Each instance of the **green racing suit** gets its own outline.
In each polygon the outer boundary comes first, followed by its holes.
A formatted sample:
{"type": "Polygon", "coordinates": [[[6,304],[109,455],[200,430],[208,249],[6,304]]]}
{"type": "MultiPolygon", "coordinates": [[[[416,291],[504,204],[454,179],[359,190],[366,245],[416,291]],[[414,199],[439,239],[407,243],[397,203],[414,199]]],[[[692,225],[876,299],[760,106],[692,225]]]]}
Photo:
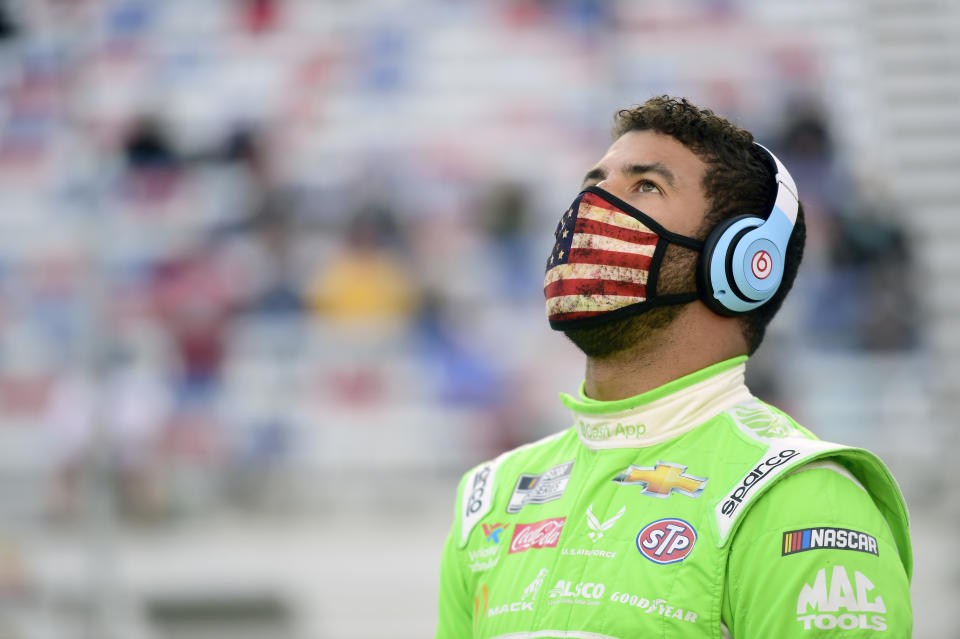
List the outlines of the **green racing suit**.
{"type": "Polygon", "coordinates": [[[739,639],[807,637],[910,637],[912,622],[909,588],[912,560],[906,509],[898,486],[880,460],[867,451],[821,441],[782,412],[756,399],[743,383],[745,357],[725,361],[636,397],[611,403],[561,396],[575,417],[572,428],[504,454],[467,472],[459,484],[454,522],[442,554],[437,639],[541,638],[632,639],[639,637],[735,637],[739,639]]]}

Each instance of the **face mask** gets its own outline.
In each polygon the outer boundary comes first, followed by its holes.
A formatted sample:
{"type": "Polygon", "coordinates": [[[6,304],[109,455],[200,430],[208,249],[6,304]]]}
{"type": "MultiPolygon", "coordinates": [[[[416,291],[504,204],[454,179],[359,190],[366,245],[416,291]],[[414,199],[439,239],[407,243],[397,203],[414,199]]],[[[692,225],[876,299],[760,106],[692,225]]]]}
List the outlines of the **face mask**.
{"type": "Polygon", "coordinates": [[[644,213],[594,185],[581,192],[561,219],[555,233],[556,243],[547,262],[544,288],[548,318],[553,329],[562,330],[592,326],[638,314],[659,306],[686,303],[698,298],[697,292],[658,295],[657,281],[667,245],[673,243],[699,252],[703,247],[702,241],[670,232],[644,213]]]}

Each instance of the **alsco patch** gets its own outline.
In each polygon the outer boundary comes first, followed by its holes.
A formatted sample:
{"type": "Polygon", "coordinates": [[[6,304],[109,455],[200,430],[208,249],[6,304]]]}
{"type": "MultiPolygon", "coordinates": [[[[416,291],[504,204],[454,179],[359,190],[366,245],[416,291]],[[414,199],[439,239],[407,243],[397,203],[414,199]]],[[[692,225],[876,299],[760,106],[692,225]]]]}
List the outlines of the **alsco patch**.
{"type": "Polygon", "coordinates": [[[782,557],[810,550],[823,549],[852,550],[872,554],[878,557],[878,547],[876,538],[863,532],[847,529],[831,527],[817,527],[790,531],[783,533],[782,557]]]}
{"type": "Polygon", "coordinates": [[[636,539],[636,545],[641,554],[654,563],[663,564],[677,563],[685,559],[691,553],[697,538],[697,534],[693,526],[684,520],[673,518],[667,518],[652,522],[641,530],[636,539]]]}

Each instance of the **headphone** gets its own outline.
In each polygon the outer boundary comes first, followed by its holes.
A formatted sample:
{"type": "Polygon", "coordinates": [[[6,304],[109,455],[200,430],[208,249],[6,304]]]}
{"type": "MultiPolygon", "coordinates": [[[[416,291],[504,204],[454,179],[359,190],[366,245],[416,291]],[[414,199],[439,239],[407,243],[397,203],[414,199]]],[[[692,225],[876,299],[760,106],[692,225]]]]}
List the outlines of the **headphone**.
{"type": "Polygon", "coordinates": [[[795,182],[781,161],[767,147],[757,144],[772,161],[777,189],[775,204],[766,219],[752,215],[739,215],[724,221],[715,227],[706,240],[699,263],[697,281],[700,298],[714,312],[727,316],[737,316],[757,308],[771,299],[776,293],[783,278],[787,247],[798,214],[799,202],[795,182]]]}

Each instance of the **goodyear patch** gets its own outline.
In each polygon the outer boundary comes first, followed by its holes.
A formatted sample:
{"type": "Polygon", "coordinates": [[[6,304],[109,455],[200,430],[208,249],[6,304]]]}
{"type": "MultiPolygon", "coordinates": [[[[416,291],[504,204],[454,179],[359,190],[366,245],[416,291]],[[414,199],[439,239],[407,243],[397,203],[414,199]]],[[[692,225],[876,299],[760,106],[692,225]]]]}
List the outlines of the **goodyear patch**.
{"type": "Polygon", "coordinates": [[[852,550],[872,554],[878,557],[878,545],[875,537],[865,533],[849,529],[830,527],[816,527],[790,531],[783,533],[782,557],[810,550],[821,549],[852,550]]]}

